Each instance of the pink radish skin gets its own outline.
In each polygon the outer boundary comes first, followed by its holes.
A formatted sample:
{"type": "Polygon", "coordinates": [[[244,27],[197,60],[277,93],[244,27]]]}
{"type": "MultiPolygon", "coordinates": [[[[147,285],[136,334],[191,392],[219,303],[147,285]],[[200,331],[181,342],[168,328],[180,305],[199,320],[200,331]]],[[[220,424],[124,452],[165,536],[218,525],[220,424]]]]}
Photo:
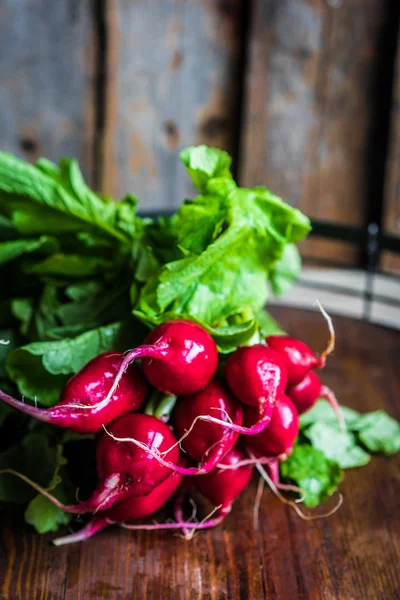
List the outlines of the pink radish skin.
{"type": "Polygon", "coordinates": [[[152,330],[145,340],[145,344],[127,353],[121,365],[110,393],[114,393],[118,386],[123,374],[133,360],[141,358],[144,372],[147,379],[155,388],[165,393],[179,396],[193,393],[205,387],[215,373],[218,362],[218,353],[216,345],[211,336],[200,326],[194,322],[182,320],[164,322],[152,330]]]}
{"type": "Polygon", "coordinates": [[[225,373],[227,382],[234,395],[245,405],[257,407],[257,412],[253,411],[254,420],[246,422],[246,428],[242,429],[241,433],[255,435],[264,430],[271,420],[271,412],[275,402],[283,395],[287,382],[287,378],[285,362],[279,354],[262,344],[258,344],[251,346],[244,346],[237,349],[229,358],[225,367],[225,373]]]}
{"type": "Polygon", "coordinates": [[[235,499],[242,493],[249,483],[252,475],[253,465],[235,467],[247,457],[241,449],[235,447],[228,452],[220,463],[230,467],[229,469],[219,469],[218,467],[208,474],[195,480],[196,485],[204,497],[208,499],[214,506],[221,506],[219,513],[224,515],[228,514],[235,499]]]}
{"type": "Polygon", "coordinates": [[[322,385],[318,376],[312,371],[310,371],[299,384],[289,388],[286,392],[296,407],[299,414],[301,414],[311,409],[316,403],[319,398],[323,398],[328,401],[336,415],[341,428],[345,431],[346,427],[343,415],[338,401],[333,391],[326,386],[322,385]]]}
{"type": "Polygon", "coordinates": [[[106,352],[93,359],[68,381],[62,390],[60,402],[54,407],[47,409],[38,408],[15,399],[0,390],[0,399],[17,409],[41,421],[70,429],[79,434],[95,433],[121,415],[138,410],[143,403],[146,394],[147,384],[140,370],[133,363],[126,371],[117,388],[106,403],[102,402],[109,392],[117,374],[123,359],[123,354],[115,352],[106,352]]]}
{"type": "MultiPolygon", "coordinates": [[[[279,457],[290,454],[295,440],[299,431],[299,420],[297,411],[295,406],[288,396],[284,395],[275,403],[270,424],[264,431],[257,435],[246,439],[246,444],[256,455],[266,457],[279,457]]],[[[249,407],[244,410],[244,422],[252,422],[256,414],[256,408],[249,407]]]]}
{"type": "Polygon", "coordinates": [[[325,367],[326,357],[322,355],[319,359],[306,344],[299,340],[285,336],[270,336],[266,338],[267,345],[280,354],[284,359],[286,363],[288,380],[288,387],[295,385],[304,379],[304,378],[312,369],[325,367]]]}
{"type": "Polygon", "coordinates": [[[125,521],[143,519],[157,512],[172,496],[181,484],[183,477],[176,473],[172,473],[159,485],[151,491],[148,495],[131,498],[123,501],[117,502],[107,511],[100,513],[92,518],[90,522],[80,530],[72,534],[52,540],[54,545],[59,546],[82,541],[89,539],[99,531],[112,524],[125,521]]]}
{"type": "Polygon", "coordinates": [[[232,468],[221,470],[218,467],[208,474],[195,479],[196,485],[201,492],[213,505],[217,507],[217,516],[199,523],[180,521],[176,523],[167,523],[148,525],[123,525],[124,528],[132,530],[170,530],[181,529],[193,532],[199,530],[208,529],[219,525],[229,513],[234,501],[250,482],[253,466],[248,465],[235,468],[236,464],[241,462],[247,457],[239,448],[232,448],[225,456],[221,463],[232,468]]]}
{"type": "Polygon", "coordinates": [[[287,336],[276,335],[267,337],[266,340],[268,346],[280,354],[284,358],[287,369],[287,386],[291,387],[301,382],[308,373],[313,369],[319,369],[324,367],[326,363],[326,358],[333,352],[335,345],[335,333],[332,319],[317,300],[316,304],[321,312],[327,324],[330,336],[328,343],[326,347],[318,358],[308,346],[301,341],[287,336]]]}
{"type": "MultiPolygon", "coordinates": [[[[181,444],[184,450],[194,459],[202,462],[196,467],[182,467],[155,452],[150,452],[154,459],[164,466],[183,475],[191,476],[204,475],[210,472],[235,444],[239,434],[255,435],[266,427],[270,421],[273,409],[273,402],[262,403],[263,414],[261,419],[254,425],[247,427],[242,427],[242,406],[232,395],[227,388],[216,380],[212,380],[204,389],[191,395],[180,397],[174,410],[174,419],[178,441],[176,445],[181,444]],[[219,416],[211,416],[215,414],[219,416]]],[[[136,439],[118,437],[116,441],[130,442],[144,450],[151,451],[136,439]]]]}
{"type": "Polygon", "coordinates": [[[194,421],[202,415],[213,415],[220,418],[224,422],[229,422],[241,426],[243,417],[242,406],[232,395],[222,383],[212,379],[205,389],[191,395],[179,398],[173,413],[175,436],[182,440],[180,445],[190,457],[198,461],[203,461],[202,470],[206,472],[210,471],[222,460],[226,453],[234,447],[240,434],[222,425],[198,420],[187,437],[182,438],[191,427],[194,421]]]}
{"type": "Polygon", "coordinates": [[[113,437],[133,436],[155,453],[165,452],[171,464],[177,463],[179,459],[179,450],[176,444],[176,440],[167,425],[155,417],[142,414],[134,413],[120,417],[109,426],[109,434],[105,433],[101,437],[96,450],[97,471],[100,482],[96,490],[89,499],[77,505],[64,505],[48,492],[25,476],[9,469],[4,469],[0,473],[9,473],[18,476],[47,498],[55,505],[66,512],[75,514],[94,513],[107,510],[116,502],[135,497],[149,494],[171,474],[170,469],[162,465],[146,450],[128,443],[117,443],[113,437]]]}

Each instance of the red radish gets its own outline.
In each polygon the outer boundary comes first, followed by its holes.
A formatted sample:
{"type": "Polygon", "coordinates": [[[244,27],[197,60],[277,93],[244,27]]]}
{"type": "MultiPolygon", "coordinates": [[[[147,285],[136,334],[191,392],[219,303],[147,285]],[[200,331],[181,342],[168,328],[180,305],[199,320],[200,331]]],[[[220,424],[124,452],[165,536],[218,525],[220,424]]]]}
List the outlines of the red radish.
{"type": "Polygon", "coordinates": [[[253,467],[252,465],[238,466],[246,457],[245,453],[237,447],[236,447],[227,452],[220,465],[229,466],[229,469],[221,469],[217,466],[213,471],[206,475],[195,479],[196,486],[207,499],[215,506],[220,506],[219,513],[220,516],[225,516],[230,512],[233,502],[248,485],[251,478],[253,467]]]}
{"type": "Polygon", "coordinates": [[[203,462],[202,467],[203,472],[209,472],[220,462],[227,452],[235,446],[239,433],[222,425],[197,419],[205,415],[217,415],[223,423],[231,423],[241,426],[243,416],[242,407],[222,383],[212,380],[204,389],[191,395],[180,397],[174,409],[173,415],[176,435],[180,440],[182,447],[192,459],[203,462]]]}
{"type": "Polygon", "coordinates": [[[228,385],[236,397],[246,405],[257,407],[258,412],[253,411],[254,419],[253,424],[248,422],[246,431],[241,432],[254,435],[262,431],[270,423],[272,409],[275,403],[283,395],[287,382],[286,368],[283,358],[273,350],[262,344],[239,347],[229,358],[225,367],[225,373],[228,385]]]}
{"type": "MultiPolygon", "coordinates": [[[[242,409],[240,404],[223,384],[213,380],[202,390],[191,395],[180,397],[174,410],[176,427],[179,438],[176,445],[181,444],[191,457],[203,462],[197,467],[183,467],[167,460],[157,452],[152,451],[138,440],[132,437],[128,438],[114,438],[118,441],[130,442],[139,447],[149,452],[160,464],[184,475],[203,475],[210,472],[236,442],[238,434],[255,435],[267,426],[271,418],[273,407],[274,394],[278,385],[279,395],[284,388],[286,381],[278,367],[270,362],[264,364],[265,369],[264,378],[266,385],[270,385],[272,391],[266,402],[262,398],[260,404],[260,411],[262,418],[254,425],[242,427],[242,409]],[[211,415],[220,413],[219,418],[211,415]]],[[[272,351],[261,345],[262,352],[271,358],[272,351]]],[[[277,361],[281,360],[277,354],[277,361]]]]}
{"type": "Polygon", "coordinates": [[[135,359],[142,358],[143,369],[146,377],[154,387],[162,392],[178,396],[193,393],[205,387],[215,373],[218,362],[218,353],[216,345],[211,336],[199,325],[190,321],[176,320],[166,322],[154,328],[147,337],[144,345],[132,350],[126,354],[109,394],[113,394],[129,364],[135,359]]]}
{"type": "Polygon", "coordinates": [[[151,491],[148,495],[130,498],[123,501],[119,501],[112,505],[111,508],[94,516],[86,526],[73,534],[58,538],[53,540],[53,544],[58,546],[86,540],[102,529],[114,523],[133,520],[139,520],[147,517],[155,513],[168,501],[178,488],[182,481],[183,477],[178,474],[173,472],[160,484],[151,491]]]}
{"type": "Polygon", "coordinates": [[[109,392],[115,379],[123,358],[122,353],[108,352],[95,357],[67,382],[62,391],[60,402],[52,408],[45,409],[30,405],[13,398],[0,390],[0,399],[17,409],[41,421],[70,429],[78,433],[94,433],[120,416],[126,413],[138,410],[144,401],[147,385],[141,372],[135,364],[130,365],[120,382],[119,387],[110,396],[106,403],[102,402],[109,392]]]}
{"type": "Polygon", "coordinates": [[[166,424],[152,416],[134,413],[119,418],[110,425],[108,432],[103,434],[97,446],[96,455],[97,472],[100,482],[96,490],[89,499],[77,505],[64,505],[40,486],[23,475],[5,468],[1,473],[11,473],[21,478],[50,500],[54,504],[66,512],[78,514],[93,513],[109,509],[115,502],[138,496],[149,494],[170,475],[170,469],[160,465],[158,461],[153,458],[151,452],[156,453],[165,452],[172,463],[177,463],[179,459],[179,450],[176,444],[176,439],[166,424]],[[150,449],[150,452],[123,442],[115,442],[113,438],[133,436],[150,449]]]}
{"type": "MultiPolygon", "coordinates": [[[[273,411],[271,421],[268,427],[258,435],[247,438],[246,443],[249,448],[258,456],[271,457],[279,457],[290,454],[295,440],[299,431],[299,420],[297,411],[295,406],[288,396],[284,395],[276,402],[273,411]]],[[[252,407],[247,407],[244,412],[244,421],[249,423],[253,422],[257,414],[256,409],[252,407]]]]}
{"type": "Polygon", "coordinates": [[[322,385],[318,376],[312,371],[310,371],[299,384],[289,388],[286,392],[296,407],[299,414],[306,412],[314,406],[319,398],[324,398],[328,401],[336,415],[342,430],[346,431],[346,427],[343,415],[338,401],[333,391],[326,386],[322,385]]]}
{"type": "Polygon", "coordinates": [[[225,466],[230,468],[224,469],[216,468],[209,473],[201,477],[196,478],[196,485],[204,496],[214,504],[217,510],[217,516],[212,519],[208,519],[199,523],[178,521],[177,523],[166,523],[150,525],[122,525],[124,528],[134,530],[156,530],[175,529],[192,530],[192,532],[197,530],[208,529],[219,525],[230,512],[233,502],[237,497],[247,486],[250,481],[253,467],[249,465],[242,466],[235,468],[236,464],[241,463],[246,456],[239,448],[234,448],[229,451],[221,462],[221,466],[225,466]]]}
{"type": "Polygon", "coordinates": [[[273,349],[284,357],[287,369],[287,373],[288,387],[291,387],[303,380],[310,370],[317,368],[324,368],[327,356],[334,350],[335,340],[335,335],[332,320],[320,304],[321,303],[317,303],[328,324],[330,339],[326,348],[321,354],[319,358],[315,355],[309,347],[301,341],[287,336],[276,335],[267,337],[266,341],[269,347],[273,349]]]}

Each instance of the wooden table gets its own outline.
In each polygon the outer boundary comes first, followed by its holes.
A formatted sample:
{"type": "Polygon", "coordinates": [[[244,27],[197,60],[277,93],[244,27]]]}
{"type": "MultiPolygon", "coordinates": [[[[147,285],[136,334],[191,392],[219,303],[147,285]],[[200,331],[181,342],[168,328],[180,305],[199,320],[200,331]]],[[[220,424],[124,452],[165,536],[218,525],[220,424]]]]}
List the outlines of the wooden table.
{"type": "MultiPolygon", "coordinates": [[[[134,600],[223,600],[299,599],[392,600],[400,598],[400,463],[398,455],[390,458],[375,457],[364,469],[347,471],[341,489],[344,496],[343,507],[329,519],[304,522],[289,508],[283,505],[268,490],[264,493],[260,513],[260,528],[255,532],[252,519],[256,482],[242,495],[222,527],[212,531],[199,533],[190,543],[168,533],[134,533],[110,528],[85,543],[57,549],[49,544],[52,535],[38,536],[14,513],[3,515],[1,535],[0,598],[8,600],[88,600],[93,599],[134,600]]],[[[335,321],[337,336],[337,348],[324,373],[324,381],[335,389],[342,402],[361,411],[368,411],[381,408],[400,420],[400,333],[339,317],[335,321]]],[[[274,313],[291,333],[303,339],[316,349],[322,348],[327,338],[323,322],[319,314],[291,309],[275,309],[274,313]]]]}

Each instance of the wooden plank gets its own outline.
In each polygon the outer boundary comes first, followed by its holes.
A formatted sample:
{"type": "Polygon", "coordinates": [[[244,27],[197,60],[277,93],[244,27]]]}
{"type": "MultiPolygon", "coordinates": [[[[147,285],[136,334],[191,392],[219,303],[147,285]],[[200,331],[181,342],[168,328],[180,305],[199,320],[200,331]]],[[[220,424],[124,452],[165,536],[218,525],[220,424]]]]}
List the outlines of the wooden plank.
{"type": "Polygon", "coordinates": [[[107,106],[102,189],[107,193],[120,196],[129,191],[138,195],[145,210],[167,209],[179,205],[186,195],[193,192],[178,158],[180,149],[191,144],[204,143],[232,150],[235,137],[235,120],[237,109],[237,73],[239,61],[241,16],[244,4],[237,0],[204,1],[146,0],[109,0],[107,14],[107,106]]]}
{"type": "MultiPolygon", "coordinates": [[[[362,224],[365,219],[365,200],[367,192],[367,159],[369,129],[373,111],[370,92],[376,73],[379,41],[385,24],[386,3],[379,0],[352,0],[329,2],[325,0],[256,0],[253,13],[247,96],[244,161],[241,170],[243,182],[248,185],[265,184],[292,204],[297,206],[312,218],[350,224],[362,224]]],[[[321,255],[321,245],[316,246],[314,240],[309,240],[306,245],[307,255],[316,256],[321,255]]],[[[357,256],[357,251],[350,248],[339,253],[338,258],[352,262],[357,256]]],[[[332,256],[328,248],[321,256],[332,256]]]]}
{"type": "MultiPolygon", "coordinates": [[[[145,599],[208,600],[395,600],[400,597],[400,520],[398,516],[400,485],[398,456],[372,458],[368,466],[346,472],[340,488],[345,500],[338,512],[328,518],[304,522],[288,507],[283,505],[266,488],[261,503],[258,531],[252,527],[256,479],[235,503],[224,524],[214,530],[199,532],[190,543],[169,532],[130,532],[111,527],[84,543],[55,548],[48,543],[54,534],[39,536],[16,518],[11,519],[3,512],[0,525],[0,597],[6,600],[81,600],[103,598],[107,600],[145,599]]],[[[324,383],[334,389],[341,402],[363,412],[381,409],[400,420],[400,372],[398,364],[400,333],[344,317],[334,317],[337,339],[336,351],[321,374],[324,383]]],[[[318,350],[326,341],[326,332],[318,312],[274,307],[272,311],[288,332],[318,350]]]]}
{"type": "Polygon", "coordinates": [[[94,93],[93,78],[95,53],[94,26],[90,0],[77,1],[73,0],[42,0],[38,2],[31,0],[1,0],[0,5],[0,129],[1,149],[32,161],[41,156],[56,160],[63,156],[73,156],[78,158],[86,176],[92,181],[93,130],[94,126],[94,93]]]}
{"type": "MultiPolygon", "coordinates": [[[[396,69],[393,92],[393,99],[391,119],[391,125],[390,144],[386,169],[384,220],[383,222],[385,231],[393,235],[400,237],[400,35],[399,33],[397,52],[396,69]]],[[[400,275],[400,255],[388,252],[384,252],[382,263],[382,268],[400,275]]]]}

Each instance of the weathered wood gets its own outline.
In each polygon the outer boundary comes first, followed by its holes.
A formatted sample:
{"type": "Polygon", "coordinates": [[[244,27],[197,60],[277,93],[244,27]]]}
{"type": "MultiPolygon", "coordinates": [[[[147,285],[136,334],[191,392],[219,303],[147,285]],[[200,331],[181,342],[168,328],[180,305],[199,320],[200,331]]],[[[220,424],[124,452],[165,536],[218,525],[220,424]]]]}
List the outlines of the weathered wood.
{"type": "Polygon", "coordinates": [[[95,55],[94,29],[91,0],[40,0],[1,0],[0,5],[0,148],[31,161],[41,156],[56,160],[63,156],[73,156],[78,158],[86,176],[92,181],[92,165],[94,118],[94,93],[93,78],[95,55]]]}
{"type": "Polygon", "coordinates": [[[243,4],[238,0],[177,1],[171,0],[155,0],[148,2],[141,0],[109,0],[107,14],[107,95],[103,177],[103,188],[105,192],[120,196],[128,191],[137,194],[146,211],[176,207],[192,189],[178,160],[179,150],[187,145],[205,143],[231,150],[234,142],[237,95],[237,75],[240,45],[239,33],[243,4]]]}
{"type": "MultiPolygon", "coordinates": [[[[400,486],[399,458],[374,457],[368,466],[346,472],[341,488],[344,498],[342,508],[330,518],[304,522],[266,490],[261,503],[258,532],[253,529],[253,515],[256,481],[241,495],[223,526],[212,531],[200,533],[189,543],[170,533],[136,533],[110,528],[85,543],[56,548],[48,543],[52,535],[41,537],[33,533],[19,518],[3,515],[0,530],[0,597],[5,600],[81,600],[102,598],[111,600],[142,599],[211,600],[283,600],[397,600],[400,596],[400,521],[398,517],[400,486]]],[[[398,368],[400,333],[336,316],[337,347],[322,374],[323,381],[334,389],[342,403],[364,412],[382,408],[399,420],[400,372],[398,368]]],[[[292,309],[273,309],[273,313],[290,333],[317,349],[324,345],[326,332],[317,313],[292,309]]]]}
{"type": "MultiPolygon", "coordinates": [[[[312,218],[350,224],[364,224],[368,167],[367,160],[369,128],[374,109],[370,92],[376,76],[379,43],[384,27],[387,4],[378,0],[352,0],[340,1],[314,0],[255,0],[254,5],[248,81],[244,160],[241,179],[247,184],[265,184],[292,204],[297,206],[312,218]]],[[[304,253],[321,257],[321,245],[316,249],[312,239],[305,244],[304,253]]],[[[351,248],[335,253],[338,258],[352,261],[358,254],[351,248]]],[[[333,256],[328,248],[322,255],[333,256]]]]}
{"type": "MultiPolygon", "coordinates": [[[[394,82],[392,111],[391,118],[391,128],[389,152],[387,157],[386,174],[384,228],[390,234],[400,237],[400,35],[399,33],[396,64],[396,70],[394,82]]],[[[393,253],[385,252],[383,257],[382,266],[386,270],[392,271],[400,275],[400,256],[393,253]]]]}

